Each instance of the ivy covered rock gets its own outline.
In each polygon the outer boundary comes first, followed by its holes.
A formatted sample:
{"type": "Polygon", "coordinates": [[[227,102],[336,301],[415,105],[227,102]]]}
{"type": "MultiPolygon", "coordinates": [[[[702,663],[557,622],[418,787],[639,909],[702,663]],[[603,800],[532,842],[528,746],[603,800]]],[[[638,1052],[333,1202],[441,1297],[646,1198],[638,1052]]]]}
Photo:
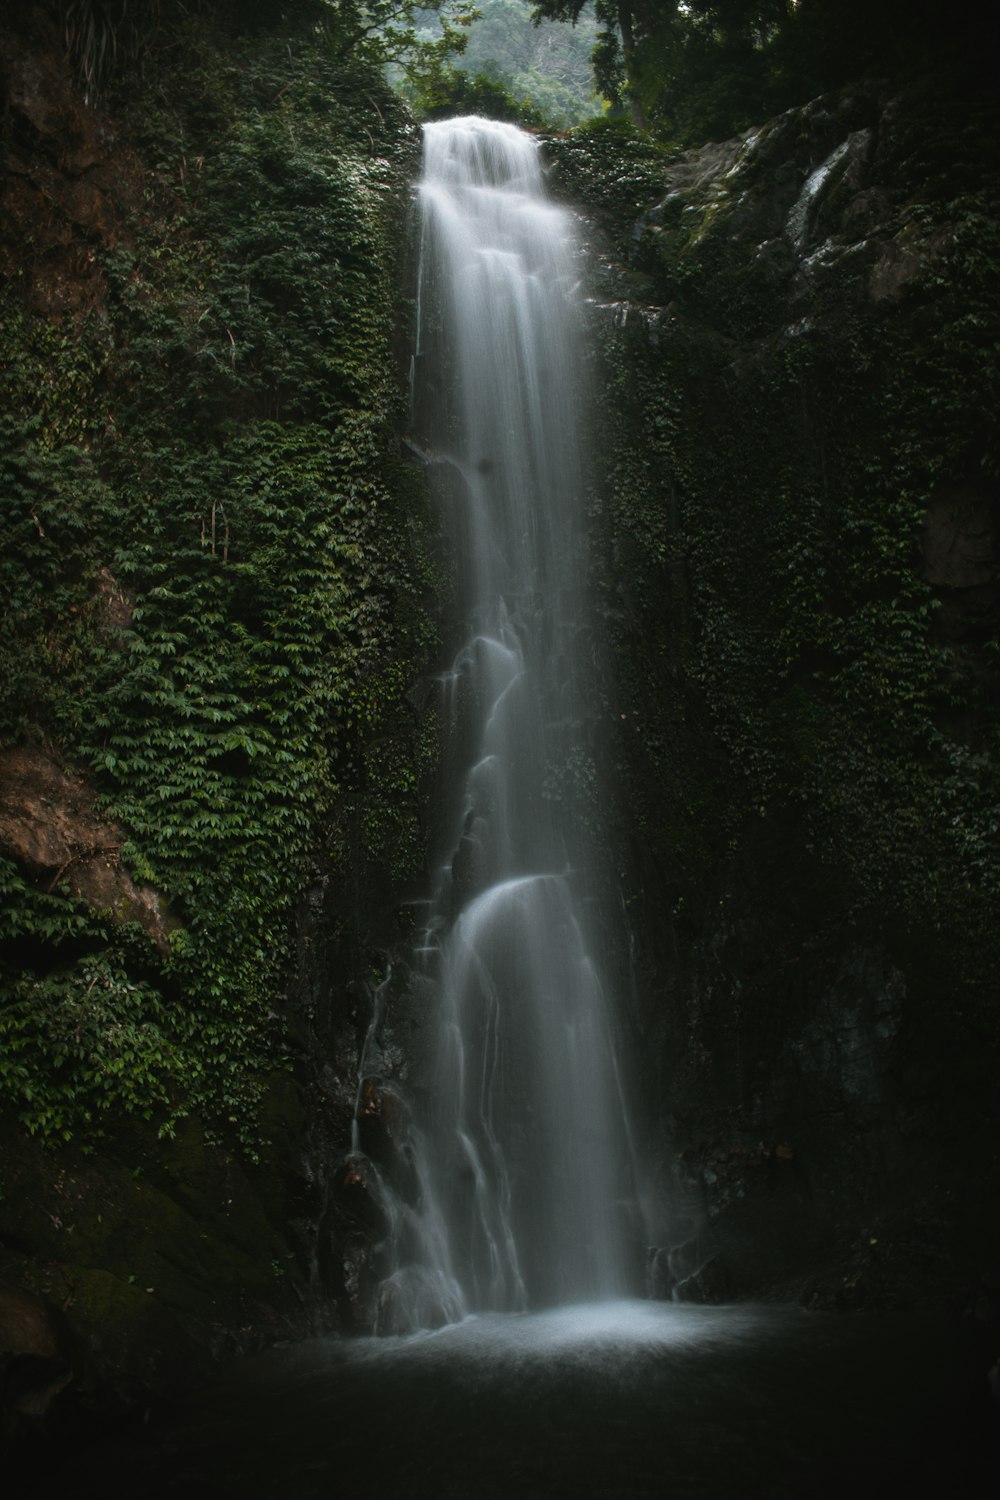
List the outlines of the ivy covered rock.
{"type": "Polygon", "coordinates": [[[137,61],[123,32],[113,68],[88,74],[79,47],[67,58],[61,6],[39,6],[0,25],[8,211],[0,230],[2,624],[0,628],[0,1114],[7,1164],[0,1192],[0,1231],[10,1279],[66,1310],[77,1391],[110,1378],[134,1393],[185,1375],[216,1355],[352,1320],[348,1234],[331,1219],[326,1185],[348,1146],[367,985],[379,975],[393,892],[419,875],[424,857],[421,785],[436,756],[434,729],[407,694],[436,651],[437,628],[426,601],[442,589],[427,546],[432,526],[421,478],[399,455],[396,433],[405,399],[397,344],[408,201],[420,133],[382,78],[379,57],[344,50],[306,3],[269,18],[224,7],[162,7],[137,61]]]}

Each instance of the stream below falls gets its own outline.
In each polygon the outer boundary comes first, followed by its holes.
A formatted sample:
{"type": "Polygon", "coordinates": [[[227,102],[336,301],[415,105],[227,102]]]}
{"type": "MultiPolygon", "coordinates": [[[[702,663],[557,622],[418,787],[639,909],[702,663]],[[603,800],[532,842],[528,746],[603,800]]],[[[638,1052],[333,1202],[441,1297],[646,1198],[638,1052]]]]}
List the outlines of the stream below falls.
{"type": "Polygon", "coordinates": [[[900,1496],[985,1497],[995,1492],[980,1478],[990,1436],[989,1388],[969,1380],[968,1330],[939,1318],[895,1314],[836,1316],[785,1305],[709,1307],[616,1300],[522,1315],[488,1314],[408,1337],[309,1341],[241,1361],[166,1421],[155,1413],[138,1433],[73,1463],[64,1493],[128,1497],[249,1497],[253,1500],[308,1500],[347,1495],[399,1500],[574,1496],[586,1500],[715,1500],[814,1500],[818,1497],[900,1496]]]}

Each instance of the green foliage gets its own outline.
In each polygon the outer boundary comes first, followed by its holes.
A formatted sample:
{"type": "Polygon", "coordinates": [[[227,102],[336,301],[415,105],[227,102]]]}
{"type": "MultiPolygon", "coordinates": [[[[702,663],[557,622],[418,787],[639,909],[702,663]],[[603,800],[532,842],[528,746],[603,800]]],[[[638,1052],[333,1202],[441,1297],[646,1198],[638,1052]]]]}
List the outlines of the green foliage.
{"type": "Polygon", "coordinates": [[[4,1095],[15,1107],[21,1124],[47,1143],[97,1135],[108,1118],[132,1113],[149,1120],[157,1111],[162,1134],[173,1130],[173,1106],[183,1095],[185,1052],[171,1035],[173,1018],[162,998],[149,986],[130,980],[127,970],[107,956],[79,961],[72,969],[41,978],[25,974],[9,985],[0,1020],[0,1044],[4,1050],[0,1073],[4,1095]]]}
{"type": "Polygon", "coordinates": [[[103,509],[107,498],[84,453],[69,447],[56,452],[38,446],[39,418],[28,418],[22,427],[8,412],[0,420],[0,520],[7,542],[0,568],[7,603],[0,626],[0,727],[16,739],[24,736],[54,678],[62,695],[72,691],[71,683],[87,653],[86,637],[90,624],[89,591],[83,578],[93,561],[93,537],[88,525],[95,509],[103,509]],[[59,502],[67,493],[73,498],[68,506],[59,502]]]}
{"type": "Polygon", "coordinates": [[[587,17],[580,26],[569,28],[550,22],[532,24],[532,0],[478,0],[479,17],[470,28],[467,47],[463,55],[463,69],[472,76],[481,75],[502,86],[513,98],[527,101],[536,113],[560,128],[580,122],[596,113],[599,104],[593,90],[590,60],[595,34],[595,23],[587,17]]]}
{"type": "Polygon", "coordinates": [[[555,170],[559,190],[572,201],[584,202],[596,213],[622,253],[626,253],[635,220],[641,211],[660,196],[668,153],[666,147],[652,140],[623,117],[604,117],[580,126],[561,138],[547,140],[547,154],[555,170]]]}
{"type": "Polygon", "coordinates": [[[8,382],[0,438],[0,513],[12,543],[0,561],[8,608],[0,641],[2,740],[47,737],[67,760],[89,766],[105,817],[124,828],[122,859],[136,879],[157,886],[180,921],[168,958],[106,932],[67,898],[12,877],[5,898],[17,959],[5,973],[2,1012],[12,1061],[0,1084],[28,1126],[44,1135],[93,1134],[113,1113],[151,1113],[164,1125],[190,1109],[253,1146],[262,1076],[282,1054],[280,1010],[295,901],[353,806],[392,803],[393,827],[369,825],[361,841],[369,859],[410,875],[418,859],[416,778],[426,750],[403,696],[434,636],[420,603],[430,576],[422,555],[423,501],[393,455],[391,434],[401,398],[392,340],[406,188],[415,168],[415,133],[375,69],[356,56],[342,68],[322,36],[220,38],[205,19],[181,17],[150,86],[120,90],[121,128],[156,166],[123,247],[103,256],[104,303],[72,325],[54,326],[9,296],[2,315],[8,382]]]}
{"type": "Polygon", "coordinates": [[[158,1119],[162,1134],[171,1132],[177,1111],[189,1105],[193,1090],[187,1074],[191,1019],[145,976],[155,967],[140,934],[122,931],[112,940],[105,925],[78,899],[31,884],[8,858],[0,856],[0,935],[4,956],[0,969],[3,1003],[0,1007],[0,1094],[29,1132],[48,1144],[74,1137],[90,1142],[102,1134],[109,1120],[128,1113],[158,1119]],[[41,952],[48,960],[43,972],[29,962],[41,952]]]}
{"type": "Polygon", "coordinates": [[[466,30],[478,16],[477,8],[466,0],[324,0],[324,27],[328,34],[336,57],[342,62],[349,60],[379,67],[394,63],[406,70],[441,65],[451,56],[464,50],[467,42],[466,30]]]}
{"type": "Polygon", "coordinates": [[[176,31],[192,14],[206,18],[214,28],[242,34],[283,24],[298,32],[319,25],[329,10],[343,8],[339,0],[284,0],[279,10],[268,0],[42,0],[42,6],[56,13],[64,28],[66,46],[88,100],[105,91],[112,81],[151,70],[175,44],[176,31]]]}
{"type": "MultiPolygon", "coordinates": [[[[660,9],[649,0],[593,0],[593,11],[597,29],[592,54],[595,88],[615,110],[621,110],[627,101],[634,123],[642,125],[647,124],[636,84],[637,53],[661,20],[660,9]]],[[[568,22],[576,28],[589,8],[589,0],[535,0],[534,16],[537,25],[548,19],[568,22]]]]}
{"type": "MultiPolygon", "coordinates": [[[[989,59],[995,47],[992,19],[933,0],[916,7],[903,0],[739,0],[594,0],[593,10],[600,27],[593,54],[596,89],[617,109],[627,104],[635,121],[664,137],[692,143],[729,138],[739,130],[851,80],[874,75],[895,76],[942,68],[988,77],[989,59]]],[[[536,17],[577,24],[590,8],[588,0],[535,0],[536,17]]]]}
{"type": "Polygon", "coordinates": [[[529,98],[516,98],[503,82],[482,72],[472,76],[468,71],[451,67],[442,67],[423,70],[406,92],[414,107],[421,116],[431,119],[467,114],[477,114],[493,119],[510,121],[524,126],[538,128],[550,123],[529,98]]]}
{"type": "Polygon", "coordinates": [[[81,904],[57,892],[40,891],[32,887],[11,860],[0,855],[0,937],[6,952],[14,951],[13,945],[27,941],[56,946],[87,934],[92,925],[88,914],[81,904]]]}
{"type": "Polygon", "coordinates": [[[193,17],[205,22],[214,35],[235,38],[283,30],[292,36],[324,35],[337,63],[377,75],[388,63],[405,69],[442,62],[465,49],[468,28],[478,13],[469,0],[284,0],[280,7],[267,0],[66,0],[46,0],[64,27],[67,50],[89,101],[107,90],[142,73],[162,66],[176,44],[177,35],[193,17]]]}

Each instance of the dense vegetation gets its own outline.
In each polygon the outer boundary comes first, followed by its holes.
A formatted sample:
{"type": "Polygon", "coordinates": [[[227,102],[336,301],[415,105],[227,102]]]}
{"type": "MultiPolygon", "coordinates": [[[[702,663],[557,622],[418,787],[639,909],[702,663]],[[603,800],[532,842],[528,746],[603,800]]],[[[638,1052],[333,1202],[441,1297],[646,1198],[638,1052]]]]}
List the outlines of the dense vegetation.
{"type": "Polygon", "coordinates": [[[628,104],[635,120],[667,137],[694,144],[707,139],[720,139],[831,88],[865,76],[894,76],[932,66],[945,78],[951,68],[974,68],[986,81],[996,53],[994,18],[934,0],[915,5],[908,0],[683,0],[593,0],[536,0],[535,15],[577,24],[593,10],[599,27],[593,58],[598,91],[617,108],[628,104]]]}
{"type": "MultiPolygon", "coordinates": [[[[528,124],[544,123],[561,127],[582,121],[598,111],[590,59],[595,37],[595,21],[586,15],[572,29],[553,22],[533,21],[533,0],[478,0],[476,16],[465,33],[463,49],[457,62],[438,56],[412,70],[403,87],[418,109],[432,113],[478,112],[496,118],[519,119],[528,124]]],[[[429,40],[437,37],[438,27],[425,24],[424,33],[429,40]]]]}
{"type": "Polygon", "coordinates": [[[1,1089],[27,1127],[47,1137],[93,1132],[109,1111],[153,1112],[164,1127],[193,1107],[251,1141],[262,1076],[281,1056],[280,1000],[294,903],[307,875],[379,859],[401,877],[420,864],[414,791],[421,751],[403,696],[433,632],[418,603],[427,581],[420,555],[421,502],[413,473],[394,457],[390,433],[401,397],[393,347],[403,209],[417,141],[374,63],[307,25],[260,32],[155,6],[157,59],[148,79],[110,68],[102,84],[131,152],[120,160],[134,208],[116,246],[96,245],[101,287],[93,303],[51,319],[37,306],[46,291],[22,273],[4,288],[3,549],[2,742],[34,742],[66,765],[88,768],[103,816],[124,830],[118,860],[168,899],[176,927],[166,956],[136,927],[116,927],[50,882],[35,883],[5,860],[1,1089]]]}

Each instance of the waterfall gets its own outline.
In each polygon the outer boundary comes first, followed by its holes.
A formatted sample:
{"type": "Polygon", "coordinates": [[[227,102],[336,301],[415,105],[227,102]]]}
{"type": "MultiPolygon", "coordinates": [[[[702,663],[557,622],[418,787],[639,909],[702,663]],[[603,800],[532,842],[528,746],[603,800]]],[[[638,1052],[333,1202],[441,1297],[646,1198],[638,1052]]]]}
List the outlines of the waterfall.
{"type": "Polygon", "coordinates": [[[595,770],[586,728],[587,669],[593,648],[585,590],[583,415],[580,254],[572,215],[545,199],[537,142],[514,126],[472,117],[425,125],[416,355],[413,376],[415,445],[424,456],[440,503],[456,568],[465,641],[440,685],[446,769],[439,816],[436,884],[415,959],[414,989],[431,1042],[411,1102],[408,1188],[384,1194],[393,1261],[380,1293],[380,1326],[406,1329],[488,1308],[508,1311],[625,1294],[634,1289],[631,1167],[616,1041],[593,910],[598,901],[587,827],[595,770]]]}

